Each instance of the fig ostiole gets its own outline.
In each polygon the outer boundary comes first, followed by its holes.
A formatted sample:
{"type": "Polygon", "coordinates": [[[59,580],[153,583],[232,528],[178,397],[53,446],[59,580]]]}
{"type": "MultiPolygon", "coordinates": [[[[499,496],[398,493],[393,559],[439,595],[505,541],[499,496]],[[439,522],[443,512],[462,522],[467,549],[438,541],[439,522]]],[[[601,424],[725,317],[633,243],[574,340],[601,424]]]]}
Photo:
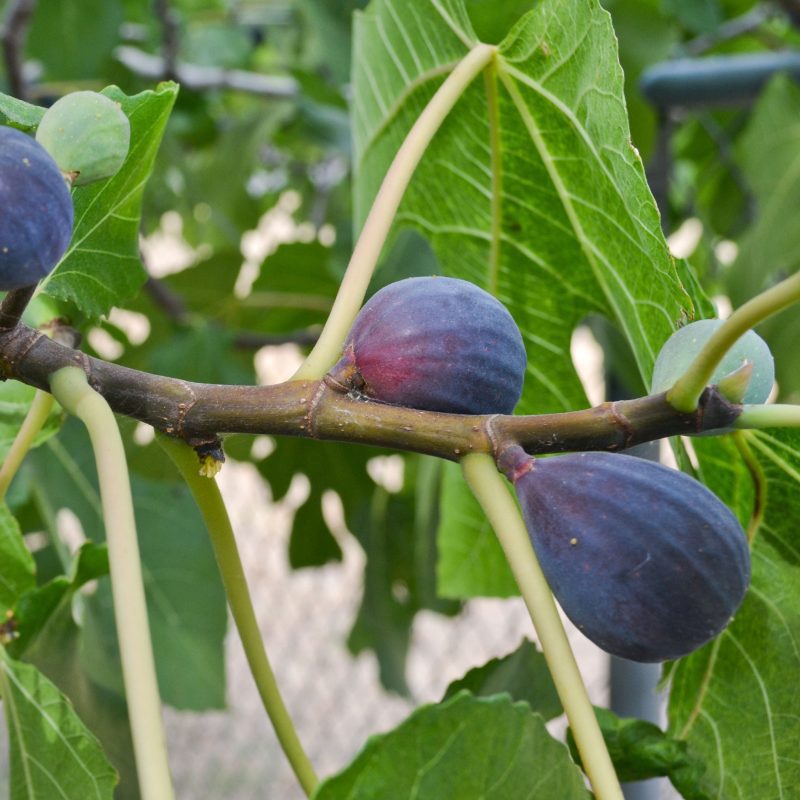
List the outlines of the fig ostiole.
{"type": "Polygon", "coordinates": [[[744,598],[750,580],[750,557],[747,538],[737,518],[717,496],[692,477],[654,462],[626,455],[601,452],[574,453],[534,460],[515,446],[498,463],[513,482],[531,540],[548,583],[568,618],[601,649],[627,659],[644,662],[658,662],[682,658],[717,636],[729,623],[744,598]]]}
{"type": "Polygon", "coordinates": [[[0,290],[8,291],[32,285],[48,275],[61,259],[71,241],[74,218],[74,211],[69,188],[58,166],[44,148],[33,138],[15,129],[0,126],[0,290]]]}
{"type": "Polygon", "coordinates": [[[346,391],[354,391],[369,398],[387,403],[425,410],[467,414],[511,414],[521,396],[527,360],[521,333],[507,309],[492,295],[468,281],[444,277],[418,277],[398,281],[379,290],[361,309],[346,340],[342,357],[328,375],[329,382],[346,391]]]}

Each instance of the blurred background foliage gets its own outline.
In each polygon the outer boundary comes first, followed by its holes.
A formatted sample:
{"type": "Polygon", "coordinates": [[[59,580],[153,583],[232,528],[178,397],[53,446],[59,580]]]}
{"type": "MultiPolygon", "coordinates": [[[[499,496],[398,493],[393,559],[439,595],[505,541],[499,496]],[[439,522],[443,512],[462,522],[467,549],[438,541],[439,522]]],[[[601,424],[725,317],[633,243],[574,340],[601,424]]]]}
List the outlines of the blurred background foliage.
{"type": "MultiPolygon", "coordinates": [[[[67,92],[115,84],[130,95],[153,87],[162,78],[182,84],[146,194],[142,222],[142,257],[151,278],[136,299],[104,320],[85,320],[66,304],[47,300],[29,310],[30,318],[62,313],[84,329],[87,351],[130,367],[206,382],[251,383],[266,375],[256,367],[274,348],[308,348],[326,315],[352,248],[351,147],[348,113],[352,13],[366,4],[358,0],[148,0],[6,0],[3,21],[27,4],[32,12],[28,34],[0,68],[0,90],[45,106],[67,92]]],[[[646,98],[640,87],[654,66],[675,59],[792,52],[800,43],[800,3],[744,0],[604,0],[619,39],[633,142],[642,154],[667,231],[709,295],[739,303],[798,268],[800,187],[800,89],[785,73],[765,78],[746,96],[719,103],[712,82],[706,101],[692,101],[691,76],[675,85],[668,105],[646,98]]],[[[286,494],[296,473],[306,474],[311,487],[295,518],[288,557],[295,568],[311,568],[342,556],[322,509],[328,492],[339,495],[346,524],[366,553],[363,603],[348,641],[354,652],[374,649],[386,687],[405,692],[404,666],[411,622],[421,608],[454,614],[460,604],[436,597],[435,546],[441,469],[420,456],[405,456],[405,481],[389,488],[370,477],[370,461],[381,451],[305,441],[262,442],[238,435],[225,442],[229,457],[254,463],[276,499],[286,494]]],[[[102,538],[87,444],[68,424],[61,435],[39,448],[8,499],[26,531],[53,529],[60,504],[74,510],[90,540],[102,538]]],[[[157,448],[126,423],[137,498],[152,535],[143,555],[154,565],[193,551],[197,573],[216,585],[211,553],[194,539],[198,527],[190,503],[157,448]],[[172,508],[167,518],[155,509],[172,508]]],[[[222,704],[222,594],[215,588],[201,609],[184,609],[193,619],[180,648],[157,647],[167,701],[182,708],[214,708],[222,704]],[[188,651],[204,669],[177,669],[188,651]]],[[[61,681],[79,682],[87,719],[102,715],[101,730],[120,720],[119,687],[108,598],[101,592],[92,599],[81,632],[67,619],[54,632],[55,641],[90,669],[88,678],[73,670],[61,681]]],[[[795,355],[800,331],[800,309],[792,308],[761,327],[776,358],[781,399],[800,403],[800,373],[795,355]]],[[[405,276],[438,272],[433,252],[421,235],[403,230],[391,242],[372,289],[405,276]]],[[[467,0],[472,22],[483,40],[497,42],[534,0],[467,0]]],[[[609,394],[640,392],[612,330],[595,332],[606,349],[609,394]]],[[[37,552],[40,584],[65,570],[64,554],[52,543],[37,552]]],[[[719,97],[728,97],[734,76],[721,72],[716,84],[719,97]]],[[[46,672],[53,650],[41,644],[37,659],[46,672]]],[[[169,618],[156,635],[170,643],[169,618]]]]}

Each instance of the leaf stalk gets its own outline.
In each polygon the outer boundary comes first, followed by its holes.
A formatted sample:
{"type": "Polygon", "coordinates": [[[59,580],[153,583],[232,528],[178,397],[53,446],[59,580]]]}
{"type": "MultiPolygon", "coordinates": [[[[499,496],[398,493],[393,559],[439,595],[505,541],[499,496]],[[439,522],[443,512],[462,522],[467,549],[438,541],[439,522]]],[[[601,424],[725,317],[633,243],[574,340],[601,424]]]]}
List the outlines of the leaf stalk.
{"type": "Polygon", "coordinates": [[[371,278],[404,193],[419,162],[442,123],[472,81],[495,58],[496,46],[479,43],[458,63],[433,96],[415,122],[396,154],[379,189],[352,254],[329,316],[315,346],[292,378],[296,380],[320,379],[337,360],[350,327],[362,304],[371,278]]]}
{"type": "Polygon", "coordinates": [[[312,765],[302,746],[289,713],[284,703],[262,639],[230,519],[217,482],[200,475],[197,455],[193,449],[177,439],[158,433],[156,440],[173,462],[186,482],[205,521],[220,571],[229,605],[258,691],[282,749],[306,795],[312,795],[318,781],[312,765]]]}
{"type": "Polygon", "coordinates": [[[487,516],[497,536],[529,612],[557,691],[568,719],[587,775],[598,800],[623,800],[621,788],[593,709],[553,598],[530,541],[524,522],[503,478],[498,471],[492,457],[484,454],[469,454],[461,460],[462,471],[468,484],[487,516]]]}
{"type": "Polygon", "coordinates": [[[50,381],[53,395],[64,408],[83,422],[89,434],[96,462],[108,548],[114,611],[140,791],[144,800],[173,800],[174,794],[169,767],[156,672],[149,626],[130,484],[123,443],[113,412],[103,397],[89,386],[83,369],[67,367],[54,372],[50,381]]]}
{"type": "Polygon", "coordinates": [[[2,501],[12,481],[28,452],[31,448],[36,437],[46,422],[54,403],[53,395],[38,389],[22,424],[9,450],[0,470],[0,501],[2,501]]]}

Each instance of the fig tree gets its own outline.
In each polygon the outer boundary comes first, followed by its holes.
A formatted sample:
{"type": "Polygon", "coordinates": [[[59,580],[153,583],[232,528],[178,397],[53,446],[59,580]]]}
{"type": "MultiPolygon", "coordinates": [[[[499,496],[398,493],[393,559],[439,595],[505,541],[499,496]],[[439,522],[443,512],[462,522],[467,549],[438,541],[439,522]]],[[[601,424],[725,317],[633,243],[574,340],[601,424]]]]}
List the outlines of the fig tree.
{"type": "Polygon", "coordinates": [[[636,661],[657,662],[683,657],[718,635],[725,628],[743,600],[750,579],[750,557],[746,536],[737,518],[709,489],[685,474],[656,463],[626,455],[597,452],[576,453],[533,460],[516,449],[517,463],[506,471],[514,481],[528,531],[547,581],[567,616],[592,641],[608,653],[636,661]]]}
{"type": "Polygon", "coordinates": [[[81,185],[110,177],[118,171],[126,159],[130,142],[130,123],[119,104],[104,95],[89,91],[80,91],[66,95],[58,100],[45,113],[36,132],[36,138],[52,156],[62,171],[69,176],[74,185],[81,185]]]}
{"type": "Polygon", "coordinates": [[[526,356],[521,333],[507,309],[493,296],[468,281],[444,277],[415,277],[390,284],[379,291],[366,303],[356,318],[346,341],[342,358],[329,373],[329,380],[335,385],[383,402],[426,410],[466,414],[511,413],[520,399],[526,366],[526,356]]]}
{"type": "Polygon", "coordinates": [[[70,191],[57,165],[43,147],[32,138],[12,128],[0,126],[0,290],[6,291],[32,285],[50,273],[65,252],[71,239],[74,213],[70,191]]]}

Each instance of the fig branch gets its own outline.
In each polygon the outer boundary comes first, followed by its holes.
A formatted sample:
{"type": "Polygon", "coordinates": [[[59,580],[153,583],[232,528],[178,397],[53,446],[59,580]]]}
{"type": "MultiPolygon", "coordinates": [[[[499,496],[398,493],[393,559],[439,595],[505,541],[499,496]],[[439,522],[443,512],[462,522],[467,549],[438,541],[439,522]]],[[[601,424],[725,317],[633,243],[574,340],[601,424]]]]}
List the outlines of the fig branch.
{"type": "Polygon", "coordinates": [[[328,380],[291,381],[271,386],[244,386],[195,383],[138,371],[100,360],[54,341],[39,332],[20,324],[9,330],[0,330],[0,373],[49,392],[49,375],[65,366],[81,367],[90,385],[105,398],[114,412],[142,421],[163,432],[183,439],[194,446],[215,441],[219,433],[260,433],[379,445],[432,455],[456,461],[469,452],[499,453],[510,444],[517,443],[533,454],[585,450],[619,450],[644,442],[669,436],[694,433],[733,425],[742,407],[730,403],[713,389],[705,389],[697,408],[690,413],[676,411],[662,394],[609,403],[578,411],[528,416],[458,414],[422,411],[369,400],[343,391],[328,380]]]}

